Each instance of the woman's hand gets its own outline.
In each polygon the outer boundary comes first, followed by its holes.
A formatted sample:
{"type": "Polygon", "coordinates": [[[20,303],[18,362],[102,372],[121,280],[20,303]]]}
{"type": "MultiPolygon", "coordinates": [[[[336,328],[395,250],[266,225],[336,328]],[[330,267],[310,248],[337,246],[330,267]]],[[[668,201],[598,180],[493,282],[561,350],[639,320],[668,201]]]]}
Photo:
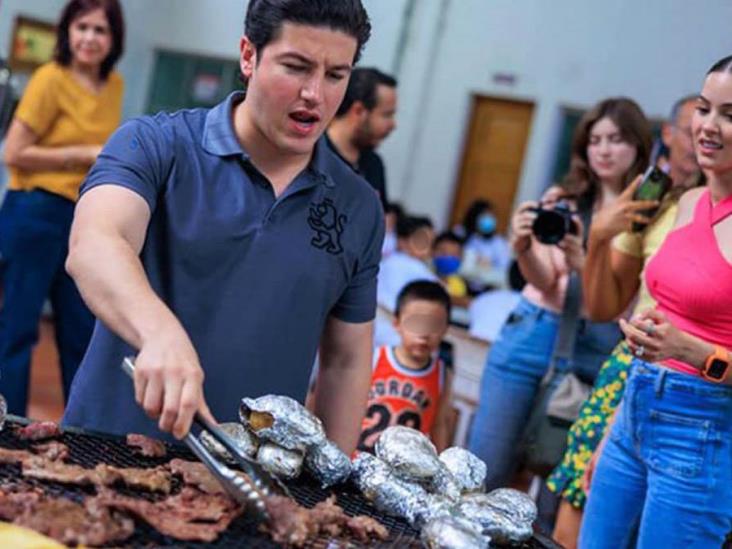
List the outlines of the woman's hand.
{"type": "Polygon", "coordinates": [[[511,245],[515,254],[519,255],[527,251],[531,245],[532,241],[532,227],[537,215],[534,210],[539,207],[539,203],[535,201],[526,201],[519,205],[511,220],[511,245]]]}
{"type": "Polygon", "coordinates": [[[625,335],[632,352],[637,356],[648,362],[657,362],[669,359],[674,359],[682,361],[700,369],[706,359],[714,350],[713,346],[678,329],[669,321],[665,314],[654,309],[650,309],[632,318],[629,322],[620,318],[620,326],[625,335]]]}
{"type": "Polygon", "coordinates": [[[585,258],[585,252],[583,244],[584,226],[579,216],[575,215],[572,218],[577,228],[576,234],[567,233],[563,239],[558,243],[558,247],[564,252],[567,263],[570,269],[581,272],[584,266],[585,258]]]}
{"type": "Polygon", "coordinates": [[[658,201],[642,200],[633,200],[634,193],[642,181],[642,175],[639,175],[618,197],[613,203],[602,208],[593,216],[591,231],[593,238],[601,240],[608,240],[625,231],[630,230],[633,222],[648,224],[651,220],[641,212],[658,206],[658,201]]]}

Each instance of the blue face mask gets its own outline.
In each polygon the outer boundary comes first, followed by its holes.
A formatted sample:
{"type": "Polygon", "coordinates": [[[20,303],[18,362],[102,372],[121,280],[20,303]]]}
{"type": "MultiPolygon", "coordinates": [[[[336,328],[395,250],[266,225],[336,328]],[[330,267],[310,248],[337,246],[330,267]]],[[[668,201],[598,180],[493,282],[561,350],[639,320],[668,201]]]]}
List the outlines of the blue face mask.
{"type": "Polygon", "coordinates": [[[434,267],[438,275],[443,276],[448,276],[457,272],[460,268],[461,260],[459,257],[451,256],[436,256],[433,260],[434,267]]]}
{"type": "Polygon", "coordinates": [[[478,218],[477,227],[479,233],[485,236],[490,236],[494,234],[496,230],[497,222],[495,217],[491,214],[483,214],[478,218]]]}

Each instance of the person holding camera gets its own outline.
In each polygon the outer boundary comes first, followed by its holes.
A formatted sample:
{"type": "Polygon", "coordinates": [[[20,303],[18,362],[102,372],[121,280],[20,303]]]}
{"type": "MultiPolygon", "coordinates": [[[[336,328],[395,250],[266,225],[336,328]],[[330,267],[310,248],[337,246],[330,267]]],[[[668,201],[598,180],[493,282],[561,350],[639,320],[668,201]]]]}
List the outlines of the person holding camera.
{"type": "MultiPolygon", "coordinates": [[[[469,449],[491,465],[486,482],[487,490],[509,484],[517,461],[516,451],[543,378],[549,369],[571,271],[582,272],[585,259],[583,240],[593,215],[610,205],[647,165],[651,144],[650,125],[636,103],[626,98],[611,98],[601,102],[584,115],[574,134],[570,172],[562,183],[549,189],[539,203],[532,201],[522,203],[512,217],[512,247],[527,283],[520,302],[509,316],[489,353],[481,384],[480,400],[469,438],[469,449]]],[[[592,384],[601,365],[622,336],[615,322],[595,323],[583,318],[578,321],[574,352],[573,371],[583,382],[592,384]]]]}

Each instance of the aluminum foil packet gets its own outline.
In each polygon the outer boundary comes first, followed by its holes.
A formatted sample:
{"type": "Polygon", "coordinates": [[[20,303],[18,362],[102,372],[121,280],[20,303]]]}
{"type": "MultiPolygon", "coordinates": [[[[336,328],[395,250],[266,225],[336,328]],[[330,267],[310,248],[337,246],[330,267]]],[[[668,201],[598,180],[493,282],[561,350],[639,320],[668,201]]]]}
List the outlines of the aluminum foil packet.
{"type": "Polygon", "coordinates": [[[265,443],[260,446],[256,458],[265,470],[281,478],[288,479],[296,478],[301,473],[303,462],[303,454],[297,451],[283,448],[272,443],[265,443]]]}
{"type": "Polygon", "coordinates": [[[428,491],[446,498],[454,503],[458,502],[462,493],[462,487],[455,477],[446,466],[442,466],[431,480],[427,487],[428,491]]]}
{"type": "Polygon", "coordinates": [[[4,427],[7,416],[7,403],[5,398],[0,393],[0,432],[4,427]]]}
{"type": "Polygon", "coordinates": [[[457,447],[446,448],[439,456],[439,459],[452,474],[463,493],[474,492],[479,492],[483,490],[485,478],[487,473],[487,467],[485,463],[474,454],[463,448],[457,447]]]}
{"type": "Polygon", "coordinates": [[[488,493],[485,498],[488,504],[517,520],[533,524],[537,517],[538,513],[537,507],[535,503],[526,493],[510,488],[499,488],[488,493]]]}
{"type": "Polygon", "coordinates": [[[389,466],[371,454],[362,453],[354,460],[352,477],[355,483],[366,499],[372,502],[376,508],[386,513],[404,518],[413,525],[417,522],[419,516],[425,516],[424,502],[429,498],[427,492],[418,484],[406,481],[398,477],[390,470],[389,466]]]}
{"type": "MultiPolygon", "coordinates": [[[[254,435],[245,428],[242,424],[236,422],[220,423],[219,428],[231,439],[234,444],[242,453],[248,457],[254,458],[257,452],[259,443],[254,435]]],[[[232,464],[237,463],[229,453],[211,434],[204,430],[200,437],[201,441],[206,448],[216,456],[225,461],[232,464]]]]}
{"type": "Polygon", "coordinates": [[[305,463],[306,467],[321,484],[323,488],[326,488],[344,481],[350,476],[352,467],[350,459],[337,445],[330,441],[326,441],[325,443],[310,450],[306,456],[305,463]]]}
{"type": "Polygon", "coordinates": [[[421,540],[425,547],[429,549],[488,549],[491,540],[490,537],[483,535],[467,525],[463,521],[458,518],[449,516],[444,516],[435,519],[429,522],[422,528],[421,535],[421,540]]]}
{"type": "Polygon", "coordinates": [[[272,442],[284,448],[304,452],[308,449],[323,444],[326,440],[325,432],[320,420],[294,399],[285,396],[275,395],[266,395],[255,399],[243,398],[239,414],[241,422],[261,439],[272,442]]]}
{"type": "Polygon", "coordinates": [[[494,541],[505,544],[520,543],[529,539],[533,534],[532,521],[522,520],[519,512],[505,510],[491,505],[486,494],[471,494],[464,496],[457,510],[469,520],[480,525],[484,533],[490,536],[494,541]]]}
{"type": "Polygon", "coordinates": [[[441,467],[435,447],[429,439],[422,433],[412,428],[401,426],[394,426],[386,429],[382,432],[375,445],[375,452],[378,458],[387,464],[397,476],[409,481],[428,482],[437,474],[441,467]]]}

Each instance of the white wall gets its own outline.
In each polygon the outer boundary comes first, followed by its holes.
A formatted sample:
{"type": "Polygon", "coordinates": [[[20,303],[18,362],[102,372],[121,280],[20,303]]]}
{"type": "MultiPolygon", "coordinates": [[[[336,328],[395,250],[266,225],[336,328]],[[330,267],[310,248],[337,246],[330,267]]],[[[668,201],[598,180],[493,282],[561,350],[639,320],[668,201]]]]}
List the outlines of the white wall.
{"type": "MultiPolygon", "coordinates": [[[[471,96],[475,93],[530,100],[537,104],[519,190],[519,199],[535,196],[547,184],[552,172],[561,105],[588,106],[607,96],[621,94],[635,98],[650,116],[664,116],[677,96],[696,91],[707,67],[719,57],[732,53],[732,2],[728,0],[616,0],[601,2],[573,0],[363,0],[374,25],[361,65],[374,65],[390,73],[395,68],[403,29],[406,40],[399,75],[400,86],[399,129],[382,145],[391,196],[401,200],[413,210],[431,215],[439,225],[447,221],[467,126],[471,96]],[[508,87],[494,84],[491,76],[497,72],[516,74],[516,84],[508,87]],[[405,8],[413,4],[413,15],[404,28],[405,8]]],[[[122,0],[128,31],[125,54],[119,68],[126,80],[125,117],[141,113],[145,106],[156,47],[235,58],[247,0],[122,0]]],[[[0,54],[7,54],[14,17],[22,13],[54,21],[65,1],[61,0],[0,0],[0,54]]]]}
{"type": "MultiPolygon", "coordinates": [[[[561,105],[590,105],[607,96],[622,94],[635,98],[650,116],[664,116],[677,97],[698,90],[705,71],[719,57],[732,53],[732,3],[727,0],[706,0],[694,3],[683,0],[614,0],[610,2],[588,2],[584,0],[418,0],[421,10],[433,12],[418,22],[427,33],[436,26],[434,5],[447,5],[446,32],[434,55],[429,55],[430,41],[414,42],[409,63],[423,65],[432,77],[418,93],[423,94],[423,107],[417,110],[401,109],[399,131],[382,146],[389,173],[390,191],[415,210],[431,214],[439,223],[447,220],[463,146],[471,94],[476,93],[534,100],[536,108],[520,186],[519,199],[534,197],[549,182],[554,160],[553,144],[558,130],[561,105]],[[509,88],[493,84],[492,74],[505,71],[516,75],[516,84],[509,88]]],[[[411,86],[401,97],[401,101],[420,102],[411,86]]]]}

